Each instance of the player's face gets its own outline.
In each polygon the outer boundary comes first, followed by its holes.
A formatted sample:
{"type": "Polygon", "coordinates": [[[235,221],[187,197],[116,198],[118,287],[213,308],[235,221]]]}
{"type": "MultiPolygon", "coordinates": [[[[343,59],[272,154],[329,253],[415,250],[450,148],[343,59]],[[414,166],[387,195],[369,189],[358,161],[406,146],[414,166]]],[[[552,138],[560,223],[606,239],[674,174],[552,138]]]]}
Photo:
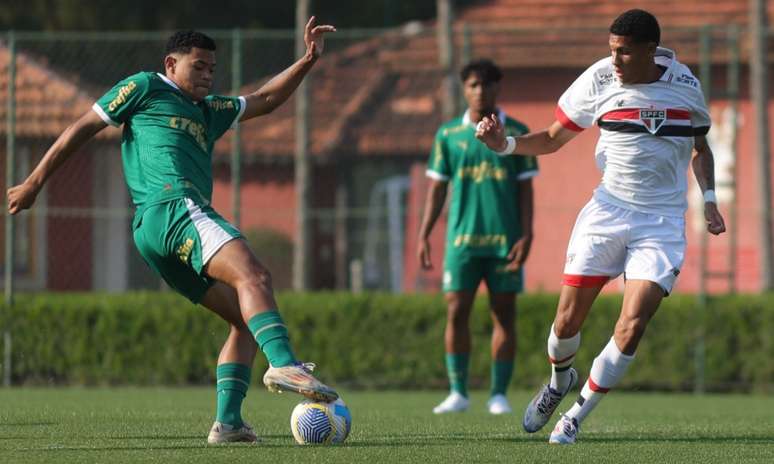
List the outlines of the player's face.
{"type": "Polygon", "coordinates": [[[654,43],[637,43],[629,36],[621,36],[610,33],[609,40],[612,60],[615,70],[616,75],[621,83],[627,84],[642,83],[648,82],[654,65],[654,56],[656,47],[654,43]]]}
{"type": "Polygon", "coordinates": [[[194,100],[197,101],[204,99],[209,93],[213,82],[215,67],[215,55],[214,51],[194,47],[188,54],[176,53],[167,56],[165,63],[167,76],[171,79],[187,94],[194,100]]]}
{"type": "Polygon", "coordinates": [[[475,73],[471,73],[463,84],[463,93],[468,106],[471,110],[480,114],[487,114],[492,112],[496,106],[496,101],[500,85],[496,82],[491,82],[485,83],[479,75],[475,73]]]}

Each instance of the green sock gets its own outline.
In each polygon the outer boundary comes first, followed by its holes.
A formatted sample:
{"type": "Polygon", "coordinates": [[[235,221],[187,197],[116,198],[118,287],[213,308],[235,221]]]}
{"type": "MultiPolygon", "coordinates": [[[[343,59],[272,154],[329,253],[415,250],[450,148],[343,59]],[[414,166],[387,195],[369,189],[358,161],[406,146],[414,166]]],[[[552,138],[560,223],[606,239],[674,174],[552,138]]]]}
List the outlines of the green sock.
{"type": "Polygon", "coordinates": [[[225,363],[217,366],[216,372],[217,380],[217,413],[216,420],[222,423],[231,425],[238,428],[243,425],[241,414],[241,408],[242,402],[246,395],[250,381],[250,367],[243,364],[235,363],[225,363]]]}
{"type": "Polygon", "coordinates": [[[445,358],[446,362],[447,371],[449,379],[451,391],[457,392],[467,398],[468,394],[467,389],[467,383],[469,359],[469,353],[461,353],[457,354],[447,353],[445,358]]]}
{"type": "Polygon", "coordinates": [[[510,383],[514,368],[514,360],[493,360],[491,368],[491,396],[499,394],[505,394],[510,383]]]}
{"type": "Polygon", "coordinates": [[[282,367],[294,364],[296,360],[289,342],[288,331],[279,313],[275,310],[257,314],[250,319],[247,324],[249,328],[260,348],[267,358],[272,367],[282,367]]]}

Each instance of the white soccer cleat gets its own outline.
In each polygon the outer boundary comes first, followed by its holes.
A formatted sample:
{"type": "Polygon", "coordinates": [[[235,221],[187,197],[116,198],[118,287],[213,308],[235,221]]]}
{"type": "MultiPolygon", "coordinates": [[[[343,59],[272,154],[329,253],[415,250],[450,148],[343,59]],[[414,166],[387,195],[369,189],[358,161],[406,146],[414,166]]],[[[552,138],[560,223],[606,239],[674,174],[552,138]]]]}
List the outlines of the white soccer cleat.
{"type": "Polygon", "coordinates": [[[454,391],[449,394],[445,400],[433,409],[433,414],[443,414],[448,413],[463,412],[467,410],[469,406],[469,399],[457,392],[454,391]]]}
{"type": "Polygon", "coordinates": [[[549,440],[549,444],[574,444],[579,430],[579,425],[576,419],[563,415],[562,415],[551,434],[549,440]]]}
{"type": "Polygon", "coordinates": [[[335,391],[315,378],[311,373],[315,367],[315,363],[297,363],[293,365],[282,367],[269,367],[266,372],[263,378],[263,382],[270,392],[274,392],[291,391],[302,395],[308,398],[316,401],[331,402],[336,400],[339,396],[335,391]]]}
{"type": "Polygon", "coordinates": [[[493,396],[488,400],[487,404],[487,408],[490,414],[496,415],[507,414],[512,413],[512,409],[506,397],[502,394],[498,394],[493,396]]]}
{"type": "Polygon", "coordinates": [[[218,444],[236,442],[257,442],[258,438],[251,426],[247,423],[243,423],[243,426],[238,428],[231,425],[215,421],[211,429],[207,440],[209,444],[218,444]]]}
{"type": "Polygon", "coordinates": [[[577,383],[578,379],[578,375],[574,368],[570,368],[569,371],[571,378],[570,382],[566,390],[562,392],[555,390],[548,385],[544,385],[541,389],[528,405],[525,411],[523,421],[523,427],[526,432],[533,433],[543,428],[548,421],[562,400],[577,383]]]}

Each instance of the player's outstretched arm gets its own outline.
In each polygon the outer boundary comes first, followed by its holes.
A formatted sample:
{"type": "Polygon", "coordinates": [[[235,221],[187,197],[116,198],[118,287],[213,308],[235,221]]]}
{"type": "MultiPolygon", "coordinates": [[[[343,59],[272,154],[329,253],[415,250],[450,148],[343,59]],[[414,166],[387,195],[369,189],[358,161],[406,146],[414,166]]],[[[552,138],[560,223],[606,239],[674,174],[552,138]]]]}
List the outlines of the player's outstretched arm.
{"type": "Polygon", "coordinates": [[[576,136],[578,132],[567,129],[558,120],[542,131],[531,133],[511,139],[516,143],[511,146],[506,139],[504,128],[498,117],[493,114],[482,119],[476,127],[476,137],[484,143],[492,150],[505,155],[513,154],[533,156],[553,153],[576,136]]]}
{"type": "Polygon", "coordinates": [[[718,209],[714,193],[715,186],[714,171],[714,156],[707,142],[706,137],[702,135],[694,137],[694,150],[691,162],[693,171],[701,190],[705,196],[704,209],[704,213],[707,224],[707,230],[714,235],[718,235],[726,231],[726,229],[723,218],[718,209]]]}
{"type": "Polygon", "coordinates": [[[49,177],[74,153],[84,144],[107,125],[94,111],[90,110],[64,131],[49,149],[33,171],[22,184],[9,188],[7,192],[8,204],[8,210],[10,214],[15,214],[32,206],[38,194],[49,177]]]}
{"type": "Polygon", "coordinates": [[[272,112],[290,97],[322,53],[324,48],[324,34],[337,31],[333,25],[315,25],[315,19],[313,15],[305,26],[304,39],[307,48],[304,56],[253,93],[245,96],[246,102],[246,108],[240,120],[242,121],[272,112]]]}
{"type": "Polygon", "coordinates": [[[427,192],[422,221],[420,228],[417,252],[417,256],[423,269],[432,269],[431,251],[430,249],[429,238],[433,228],[442,210],[446,196],[448,182],[433,179],[427,192]]]}

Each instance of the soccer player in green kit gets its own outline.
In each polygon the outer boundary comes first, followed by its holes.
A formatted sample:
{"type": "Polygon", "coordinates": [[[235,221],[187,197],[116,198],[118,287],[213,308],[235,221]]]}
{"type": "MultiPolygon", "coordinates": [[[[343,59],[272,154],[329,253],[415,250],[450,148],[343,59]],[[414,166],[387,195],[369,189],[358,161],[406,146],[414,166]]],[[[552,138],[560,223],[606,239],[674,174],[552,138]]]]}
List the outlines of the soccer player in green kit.
{"type": "Polygon", "coordinates": [[[470,350],[469,318],[476,292],[482,279],[488,286],[493,326],[492,342],[491,393],[487,406],[491,414],[510,413],[511,409],[505,394],[512,375],[516,345],[515,327],[516,295],[524,288],[522,267],[529,253],[532,239],[533,194],[531,180],[539,171],[534,157],[502,157],[479,143],[475,136],[476,124],[486,115],[497,113],[509,134],[520,135],[528,132],[527,127],[497,109],[496,102],[502,73],[496,65],[487,59],[467,64],[460,72],[468,109],[464,115],[442,125],[437,132],[427,171],[431,182],[426,199],[417,252],[422,268],[432,269],[429,236],[446,200],[447,184],[451,183],[452,197],[448,217],[443,279],[443,287],[447,304],[447,320],[445,334],[446,363],[451,391],[448,397],[432,411],[437,414],[465,411],[468,407],[467,378],[470,350]]]}
{"type": "Polygon", "coordinates": [[[136,209],[132,226],[135,243],[143,258],[170,286],[193,302],[207,307],[230,324],[230,332],[218,358],[216,420],[208,436],[209,444],[240,441],[255,442],[258,437],[241,416],[241,405],[249,386],[251,367],[259,346],[271,364],[262,380],[270,391],[290,390],[316,400],[331,401],[339,397],[334,390],[318,381],[311,373],[314,364],[299,362],[295,357],[288,338],[288,331],[277,309],[269,272],[256,258],[240,233],[211,207],[212,185],[212,151],[215,141],[236,123],[269,113],[286,101],[323,52],[324,34],[335,31],[332,25],[316,25],[313,16],[305,27],[304,39],[307,47],[305,55],[254,93],[238,97],[209,96],[216,64],[214,40],[201,33],[190,31],[176,33],[168,39],[163,73],[143,72],[130,76],[117,84],[94,104],[93,108],[62,133],[24,183],[7,190],[9,214],[14,214],[31,207],[45,182],[61,164],[107,125],[123,125],[122,152],[125,178],[136,209]]]}

